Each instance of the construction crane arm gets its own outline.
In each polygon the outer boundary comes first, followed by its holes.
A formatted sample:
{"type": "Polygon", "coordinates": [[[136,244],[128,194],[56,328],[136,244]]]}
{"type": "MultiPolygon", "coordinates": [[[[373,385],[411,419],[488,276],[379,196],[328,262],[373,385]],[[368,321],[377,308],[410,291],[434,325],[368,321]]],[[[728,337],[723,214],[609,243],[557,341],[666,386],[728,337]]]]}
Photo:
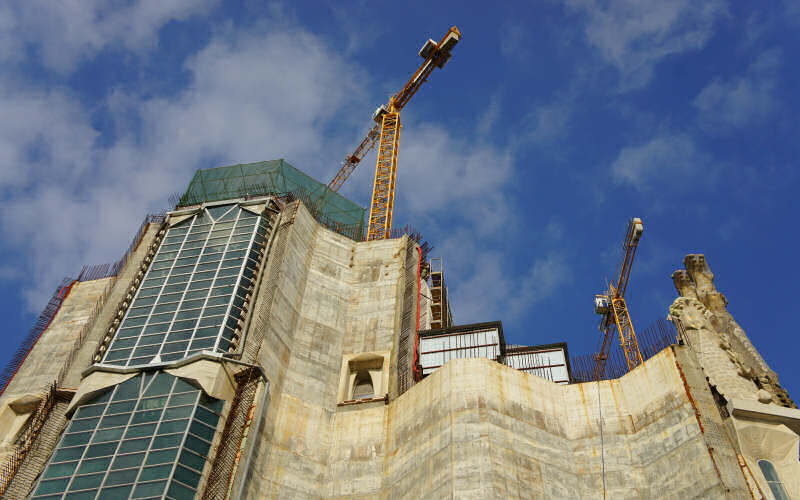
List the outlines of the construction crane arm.
{"type": "Polygon", "coordinates": [[[619,334],[620,340],[629,369],[632,369],[643,361],[636,336],[624,296],[625,294],[639,241],[643,232],[643,224],[640,218],[634,218],[629,221],[623,243],[623,255],[620,267],[620,271],[616,283],[610,283],[607,293],[595,296],[595,311],[602,316],[600,327],[603,334],[600,348],[595,356],[595,379],[603,377],[614,330],[619,334]]]}
{"type": "Polygon", "coordinates": [[[328,188],[337,192],[353,171],[368,152],[375,147],[379,137],[381,125],[376,123],[352,154],[345,158],[341,168],[330,182],[328,188]]]}
{"type": "Polygon", "coordinates": [[[415,72],[401,90],[390,98],[389,103],[378,108],[372,118],[377,124],[371,128],[367,135],[352,154],[346,157],[340,169],[327,186],[332,190],[337,192],[353,171],[370,150],[374,148],[379,141],[380,132],[383,115],[390,112],[399,112],[410,100],[428,78],[435,68],[443,68],[451,56],[452,48],[460,41],[461,33],[456,26],[450,28],[441,40],[437,43],[430,39],[424,44],[418,54],[425,60],[415,72]]]}

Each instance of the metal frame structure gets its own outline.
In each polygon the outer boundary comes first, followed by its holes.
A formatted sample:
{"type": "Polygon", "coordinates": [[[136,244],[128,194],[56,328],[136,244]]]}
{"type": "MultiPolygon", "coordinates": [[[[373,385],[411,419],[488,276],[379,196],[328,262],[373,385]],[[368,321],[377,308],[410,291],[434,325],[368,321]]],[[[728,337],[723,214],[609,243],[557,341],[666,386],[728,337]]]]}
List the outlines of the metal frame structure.
{"type": "Polygon", "coordinates": [[[643,225],[640,218],[632,218],[628,223],[623,243],[623,254],[618,277],[616,283],[610,283],[607,293],[595,296],[595,310],[598,314],[602,314],[600,329],[603,333],[600,348],[594,358],[595,364],[594,377],[597,381],[603,377],[610,347],[610,339],[613,335],[612,331],[616,327],[629,371],[643,363],[643,359],[624,296],[626,291],[639,240],[643,232],[643,225]]]}
{"type": "Polygon", "coordinates": [[[397,169],[399,138],[401,127],[399,112],[391,112],[383,115],[380,133],[380,141],[374,179],[374,184],[367,233],[367,241],[389,238],[391,231],[397,169]]]}

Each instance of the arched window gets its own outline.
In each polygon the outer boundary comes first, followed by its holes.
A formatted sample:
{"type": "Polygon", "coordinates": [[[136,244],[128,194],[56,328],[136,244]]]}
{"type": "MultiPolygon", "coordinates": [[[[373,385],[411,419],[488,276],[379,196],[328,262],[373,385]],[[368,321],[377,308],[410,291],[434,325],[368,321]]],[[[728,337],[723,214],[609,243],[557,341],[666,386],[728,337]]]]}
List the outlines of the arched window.
{"type": "Polygon", "coordinates": [[[361,370],[357,372],[353,385],[353,394],[352,398],[353,400],[374,398],[374,390],[370,374],[368,370],[361,370]]]}
{"type": "Polygon", "coordinates": [[[789,497],[779,478],[776,470],[773,464],[767,460],[762,459],[757,461],[762,472],[766,479],[772,493],[776,500],[789,500],[789,497]]]}

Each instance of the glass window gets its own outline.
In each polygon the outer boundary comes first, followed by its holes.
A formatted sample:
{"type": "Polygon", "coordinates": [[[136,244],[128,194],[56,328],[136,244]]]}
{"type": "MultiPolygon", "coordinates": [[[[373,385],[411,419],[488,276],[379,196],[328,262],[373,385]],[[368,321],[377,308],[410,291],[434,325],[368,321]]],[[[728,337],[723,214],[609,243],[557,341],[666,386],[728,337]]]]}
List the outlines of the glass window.
{"type": "Polygon", "coordinates": [[[264,242],[265,227],[269,230],[269,221],[234,204],[206,208],[196,215],[167,230],[162,245],[158,250],[102,362],[108,364],[127,366],[145,365],[157,360],[172,361],[207,349],[226,352],[229,342],[220,343],[223,325],[230,319],[235,323],[241,311],[230,307],[236,293],[243,297],[253,278],[251,258],[264,242]],[[195,337],[212,339],[193,343],[195,337]],[[182,332],[180,339],[172,336],[172,332],[182,332]],[[183,344],[174,344],[175,340],[190,341],[183,344]]]}
{"type": "Polygon", "coordinates": [[[782,483],[779,478],[776,470],[773,464],[769,460],[760,459],[758,464],[763,474],[766,479],[772,493],[776,500],[789,500],[789,497],[782,483]]]}
{"type": "Polygon", "coordinates": [[[109,392],[78,408],[68,429],[79,428],[81,432],[66,432],[61,440],[34,490],[32,499],[63,498],[85,498],[94,500],[98,498],[127,498],[132,491],[134,498],[162,497],[168,489],[193,498],[219,421],[219,414],[208,410],[221,408],[224,403],[208,396],[190,384],[165,372],[140,374],[116,386],[109,392]],[[98,425],[87,431],[85,422],[93,422],[98,425]],[[90,443],[76,446],[75,441],[90,443]],[[178,461],[184,467],[176,467],[178,461]]]}

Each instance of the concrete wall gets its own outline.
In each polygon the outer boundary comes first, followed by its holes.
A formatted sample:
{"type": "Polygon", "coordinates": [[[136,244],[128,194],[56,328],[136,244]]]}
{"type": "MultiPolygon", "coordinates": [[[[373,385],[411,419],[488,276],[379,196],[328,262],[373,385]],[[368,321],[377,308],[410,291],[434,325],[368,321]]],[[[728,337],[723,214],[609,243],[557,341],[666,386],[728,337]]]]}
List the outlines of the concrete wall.
{"type": "MultiPolygon", "coordinates": [[[[258,498],[264,491],[305,498],[320,498],[324,487],[329,451],[334,440],[333,421],[337,411],[337,396],[343,355],[379,351],[394,352],[402,305],[406,238],[382,241],[358,243],[319,226],[302,205],[292,204],[284,209],[276,238],[265,269],[267,274],[258,292],[254,308],[262,318],[263,341],[256,361],[263,366],[271,384],[271,400],[259,442],[255,446],[250,479],[247,484],[247,498],[258,498]]],[[[259,336],[248,334],[250,341],[259,336]]]]}
{"type": "Polygon", "coordinates": [[[50,324],[43,332],[26,359],[0,399],[0,405],[14,399],[20,395],[45,391],[56,378],[63,365],[67,355],[72,350],[79,333],[88,321],[98,301],[114,282],[114,278],[106,278],[97,280],[74,283],[70,291],[50,324]]]}

